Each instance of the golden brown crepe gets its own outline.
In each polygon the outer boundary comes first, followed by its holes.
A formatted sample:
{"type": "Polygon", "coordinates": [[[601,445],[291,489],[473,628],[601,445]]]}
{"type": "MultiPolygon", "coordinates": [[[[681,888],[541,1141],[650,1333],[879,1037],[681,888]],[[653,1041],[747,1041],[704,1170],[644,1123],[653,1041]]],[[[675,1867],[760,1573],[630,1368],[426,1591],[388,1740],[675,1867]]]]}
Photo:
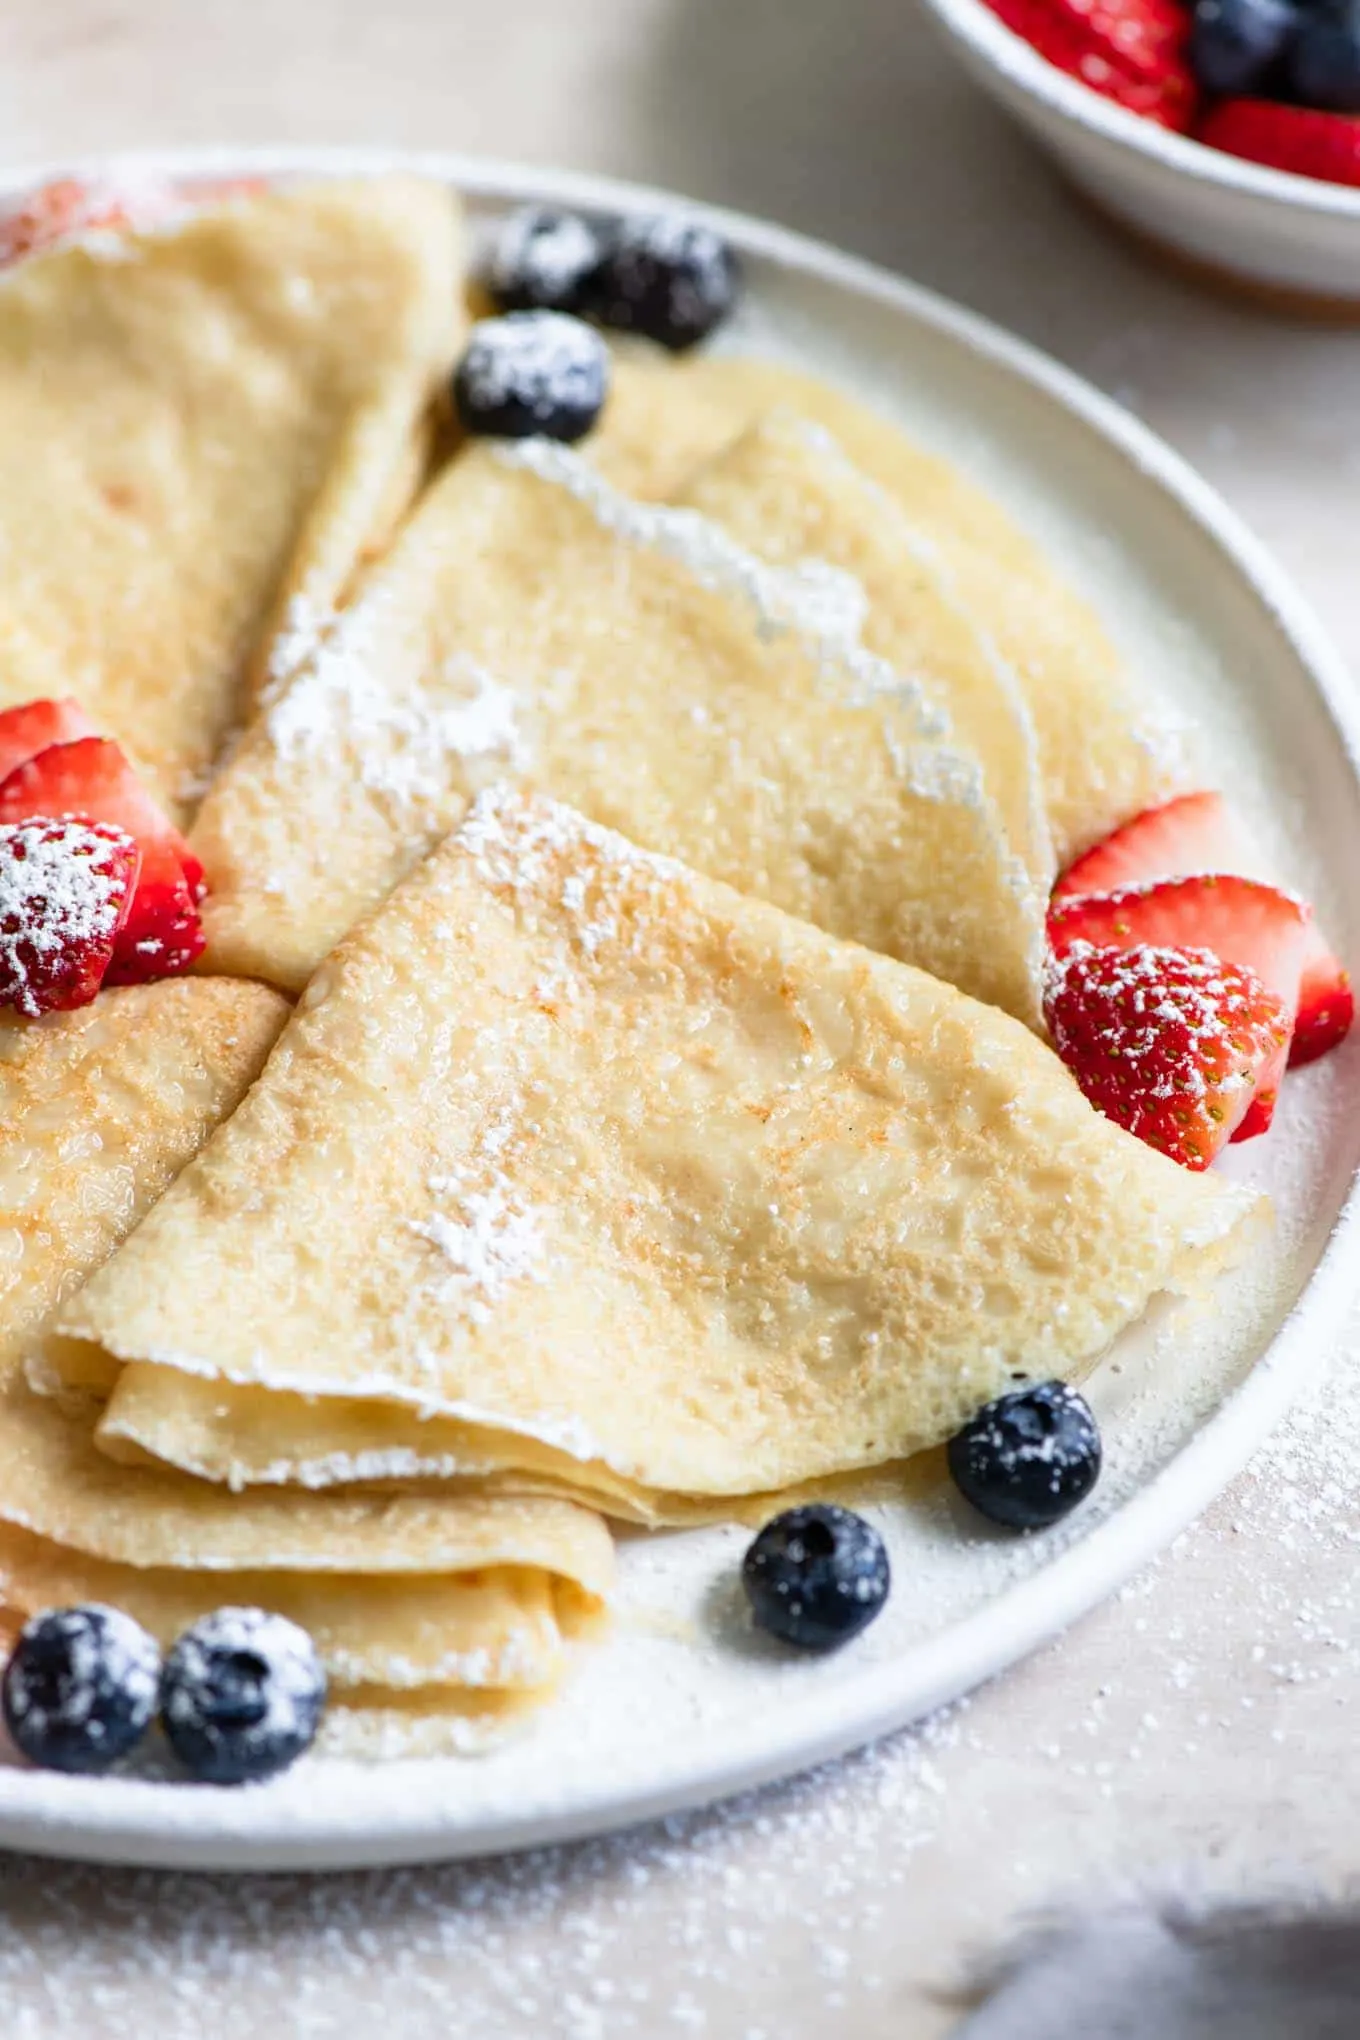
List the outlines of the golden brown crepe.
{"type": "Polygon", "coordinates": [[[327,959],[258,1084],[119,1253],[58,1314],[61,1331],[133,1366],[104,1417],[103,1437],[173,1460],[181,1411],[226,1383],[253,1392],[226,1413],[272,1434],[271,1394],[391,1410],[381,1439],[419,1460],[449,1418],[473,1436],[480,1462],[540,1471],[545,1448],[603,1508],[624,1482],[664,1515],[667,1494],[721,1501],[895,1459],[944,1438],[1016,1374],[1079,1376],[1161,1289],[1197,1279],[1236,1248],[1249,1200],[1217,1179],[1188,1174],[1096,1114],[1060,1063],[1027,1028],[931,979],[642,851],[554,803],[487,794],[466,823],[327,959]],[[177,1396],[159,1404],[156,1381],[178,1375],[177,1396]]]}
{"type": "Polygon", "coordinates": [[[271,656],[284,663],[310,617],[331,612],[369,545],[384,538],[417,481],[431,395],[455,354],[463,316],[457,298],[460,240],[453,194],[437,185],[395,177],[285,187],[218,206],[169,231],[121,235],[102,248],[71,244],[26,261],[0,283],[0,705],[73,693],[102,731],[121,740],[166,805],[182,816],[197,800],[224,739],[243,715],[271,656]]]}

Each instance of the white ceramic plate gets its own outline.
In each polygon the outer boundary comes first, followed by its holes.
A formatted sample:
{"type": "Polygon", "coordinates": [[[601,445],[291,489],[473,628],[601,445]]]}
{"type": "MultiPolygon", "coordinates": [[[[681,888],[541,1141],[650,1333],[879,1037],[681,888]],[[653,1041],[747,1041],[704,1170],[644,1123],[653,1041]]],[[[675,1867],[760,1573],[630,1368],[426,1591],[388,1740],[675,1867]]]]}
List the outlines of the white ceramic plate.
{"type": "MultiPolygon", "coordinates": [[[[1319,1365],[1355,1284],[1357,1209],[1351,1186],[1360,1155],[1360,1045],[1290,1080],[1275,1134],[1230,1152],[1231,1173],[1268,1186],[1279,1213],[1271,1245],[1205,1309],[1165,1311],[1122,1343],[1092,1385],[1106,1434],[1108,1473],[1091,1505],[1057,1532],[1025,1541],[991,1535],[934,1484],[878,1514],[893,1551],[896,1588],[884,1616],[853,1646],[824,1662],[795,1661],[757,1638],[742,1619],[735,1581],[745,1533],[725,1530],[625,1541],[623,1603],[613,1639],[586,1654],[566,1696],[492,1757],[361,1766],[314,1759],[280,1782],[234,1792],[138,1780],[81,1781],[0,1765],[0,1845],[66,1855],[204,1868],[337,1867],[505,1850],[615,1827],[768,1780],[873,1738],[968,1690],[1059,1631],[1127,1578],[1229,1482],[1319,1365]]],[[[1136,672],[1171,689],[1205,728],[1216,767],[1325,915],[1344,954],[1360,956],[1360,906],[1348,889],[1360,862],[1359,718],[1344,670],[1287,582],[1218,498],[1161,443],[1081,382],[986,324],[870,266],[741,215],[709,213],[746,258],[751,304],[728,344],[779,352],[850,383],[1001,495],[1101,606],[1136,672]]],[[[408,167],[451,180],[488,216],[509,201],[536,197],[609,213],[657,201],[635,188],[463,160],[306,152],[254,158],[142,158],[136,168],[182,176],[408,167]]]]}
{"type": "Polygon", "coordinates": [[[1360,317],[1360,190],[1280,172],[1202,145],[1130,112],[1054,67],[1000,21],[985,0],[926,0],[931,11],[971,76],[1027,129],[1087,194],[1130,227],[1207,271],[1330,311],[1350,307],[1360,317]]]}

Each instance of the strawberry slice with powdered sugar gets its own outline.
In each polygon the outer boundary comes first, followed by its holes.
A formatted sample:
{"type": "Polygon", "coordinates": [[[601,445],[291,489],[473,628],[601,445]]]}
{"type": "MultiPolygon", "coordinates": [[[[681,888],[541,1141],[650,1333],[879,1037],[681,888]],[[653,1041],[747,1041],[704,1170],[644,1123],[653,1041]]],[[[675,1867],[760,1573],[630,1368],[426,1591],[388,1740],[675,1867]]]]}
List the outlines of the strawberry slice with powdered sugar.
{"type": "Polygon", "coordinates": [[[1205,1170],[1249,1113],[1263,1076],[1279,1065],[1288,1042],[1289,1015],[1284,1003],[1249,970],[1222,960],[1208,950],[1151,947],[1096,947],[1082,939],[1049,961],[1045,986],[1045,1013],[1056,1047],[1089,1101],[1117,1124],[1188,1169],[1205,1170]]]}
{"type": "Polygon", "coordinates": [[[173,825],[142,786],[117,743],[96,737],[50,746],[9,774],[0,786],[0,826],[37,816],[72,816],[115,825],[134,840],[140,852],[140,876],[106,977],[110,984],[143,982],[185,971],[202,951],[205,942],[197,909],[202,869],[173,825]]]}
{"type": "Polygon", "coordinates": [[[1057,956],[1079,943],[1122,949],[1146,948],[1207,951],[1224,961],[1247,969],[1277,998],[1289,1021],[1276,1059],[1257,1073],[1255,1096],[1231,1136],[1242,1140],[1267,1131],[1287,1062],[1312,911],[1293,896],[1261,882],[1229,874],[1192,876],[1079,897],[1054,908],[1049,917],[1049,943],[1057,956]]]}
{"type": "MultiPolygon", "coordinates": [[[[1181,796],[1132,820],[1078,859],[1057,882],[1053,896],[1055,906],[1072,898],[1166,878],[1215,873],[1264,878],[1263,861],[1220,793],[1207,791],[1181,796]]],[[[1340,1043],[1353,1024],[1355,1004],[1350,977],[1314,920],[1307,932],[1289,1062],[1296,1067],[1319,1058],[1340,1043]]],[[[1182,939],[1215,946],[1209,933],[1189,931],[1182,939]]]]}
{"type": "Polygon", "coordinates": [[[33,1017],[90,1003],[104,982],[133,899],[140,862],[138,848],[128,833],[106,824],[40,817],[0,828],[0,1003],[33,1017]]]}

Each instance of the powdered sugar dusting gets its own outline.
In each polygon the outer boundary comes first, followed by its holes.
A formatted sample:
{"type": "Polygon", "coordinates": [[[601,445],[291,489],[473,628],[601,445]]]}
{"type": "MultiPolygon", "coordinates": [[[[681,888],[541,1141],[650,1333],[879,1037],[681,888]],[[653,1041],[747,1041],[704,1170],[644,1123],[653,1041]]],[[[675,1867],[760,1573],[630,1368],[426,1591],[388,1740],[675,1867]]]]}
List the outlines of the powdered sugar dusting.
{"type": "Polygon", "coordinates": [[[494,1306],[514,1282],[546,1280],[549,1266],[544,1227],[545,1214],[521,1202],[510,1175],[515,1155],[531,1144],[537,1129],[525,1116],[522,1101],[515,1097],[501,1104],[482,1129],[471,1155],[456,1170],[429,1178],[430,1197],[448,1208],[435,1210],[428,1219],[408,1221],[411,1230],[434,1247],[450,1270],[437,1285],[437,1297],[479,1325],[490,1321],[494,1306]]]}
{"type": "Polygon", "coordinates": [[[758,628],[767,636],[790,632],[804,640],[826,678],[841,686],[854,706],[880,705],[898,711],[914,734],[937,738],[948,733],[948,718],[940,707],[927,702],[920,684],[868,650],[861,640],[867,597],[854,577],[815,559],[787,568],[773,566],[744,549],[718,525],[696,511],[630,499],[604,480],[586,461],[563,446],[542,438],[497,447],[497,458],[563,488],[589,509],[602,527],[628,543],[650,548],[684,566],[703,587],[738,598],[756,613],[758,628]]]}
{"type": "MultiPolygon", "coordinates": [[[[678,861],[642,849],[614,831],[553,800],[539,797],[530,802],[511,788],[500,785],[480,794],[458,835],[461,848],[473,859],[480,880],[533,916],[563,915],[576,951],[591,962],[619,942],[632,946],[640,937],[636,919],[626,911],[627,903],[642,898],[658,906],[691,876],[678,861]]],[[[562,996],[570,987],[555,981],[554,993],[562,996]]]]}
{"type": "Polygon", "coordinates": [[[275,647],[271,669],[275,682],[265,724],[279,757],[288,762],[303,760],[320,749],[343,747],[364,786],[402,811],[427,805],[448,791],[451,762],[494,761],[498,772],[524,770],[531,751],[519,721],[519,701],[510,688],[470,660],[455,655],[414,694],[399,694],[382,678],[379,642],[388,619],[388,604],[375,595],[326,622],[304,605],[293,611],[275,647]]]}

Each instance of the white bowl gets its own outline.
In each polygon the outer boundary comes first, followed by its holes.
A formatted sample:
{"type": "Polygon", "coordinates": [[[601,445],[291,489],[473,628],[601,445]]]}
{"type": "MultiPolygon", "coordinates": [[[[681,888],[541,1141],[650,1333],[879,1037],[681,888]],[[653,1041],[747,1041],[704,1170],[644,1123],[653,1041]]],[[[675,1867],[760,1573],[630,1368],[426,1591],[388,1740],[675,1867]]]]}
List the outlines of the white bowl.
{"type": "Polygon", "coordinates": [[[1008,28],[979,0],[927,0],[929,8],[973,77],[1033,135],[1079,188],[1115,219],[1200,271],[1309,310],[1360,315],[1360,191],[1268,169],[1203,146],[1126,111],[1054,67],[1008,28]]]}

